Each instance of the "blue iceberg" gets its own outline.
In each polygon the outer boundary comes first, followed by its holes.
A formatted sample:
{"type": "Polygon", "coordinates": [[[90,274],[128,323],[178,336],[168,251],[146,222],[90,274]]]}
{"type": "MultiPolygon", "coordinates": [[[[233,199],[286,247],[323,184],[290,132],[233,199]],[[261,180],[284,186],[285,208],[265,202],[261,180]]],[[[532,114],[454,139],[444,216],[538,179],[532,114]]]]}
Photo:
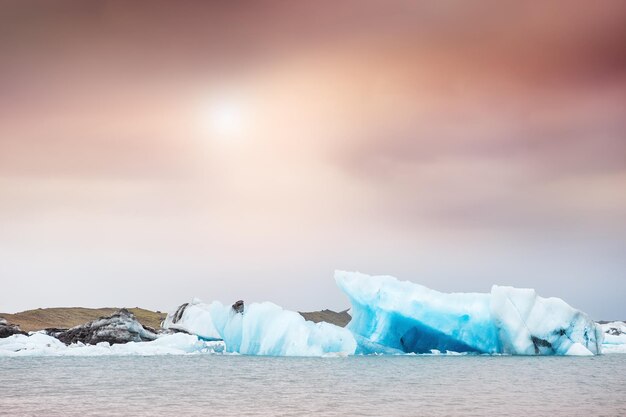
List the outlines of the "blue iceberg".
{"type": "Polygon", "coordinates": [[[406,281],[401,281],[389,276],[369,276],[361,273],[338,271],[334,275],[338,285],[350,299],[352,319],[348,326],[364,349],[370,351],[377,345],[406,352],[427,353],[434,351],[446,351],[495,354],[536,355],[592,355],[601,353],[603,333],[601,328],[585,314],[571,307],[561,299],[539,297],[534,290],[499,286],[493,286],[490,293],[443,293],[406,281]]]}
{"type": "Polygon", "coordinates": [[[168,315],[162,326],[167,329],[184,331],[197,336],[204,341],[223,341],[227,352],[255,355],[290,356],[309,356],[371,354],[392,354],[449,352],[485,354],[542,355],[600,355],[603,338],[603,330],[585,314],[571,307],[561,299],[539,297],[534,290],[500,286],[493,286],[490,293],[442,293],[411,282],[401,281],[389,276],[371,276],[354,272],[336,271],[335,278],[338,285],[350,299],[352,319],[346,329],[326,322],[314,323],[306,320],[297,312],[289,311],[269,302],[246,304],[239,302],[231,306],[216,301],[206,304],[196,299],[183,305],[168,315]]]}

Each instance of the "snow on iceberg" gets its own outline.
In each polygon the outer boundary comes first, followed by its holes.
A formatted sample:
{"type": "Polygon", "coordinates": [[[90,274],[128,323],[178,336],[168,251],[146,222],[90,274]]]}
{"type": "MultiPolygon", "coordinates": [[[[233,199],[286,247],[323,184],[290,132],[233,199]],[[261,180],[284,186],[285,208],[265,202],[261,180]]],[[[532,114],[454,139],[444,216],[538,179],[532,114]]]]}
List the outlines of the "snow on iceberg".
{"type": "Polygon", "coordinates": [[[389,276],[373,276],[352,272],[336,271],[335,276],[338,285],[350,299],[352,319],[348,326],[352,332],[368,341],[367,350],[373,346],[380,345],[405,352],[428,353],[432,350],[443,351],[532,355],[588,355],[601,353],[602,331],[599,326],[583,313],[574,309],[558,298],[541,298],[532,290],[493,286],[491,293],[441,293],[413,283],[398,280],[389,276]]]}
{"type": "Polygon", "coordinates": [[[602,347],[603,353],[626,353],[626,323],[617,321],[618,322],[613,322],[602,324],[601,327],[604,333],[604,339],[602,347]]]}
{"type": "Polygon", "coordinates": [[[14,335],[0,340],[0,357],[31,356],[121,356],[134,355],[143,356],[166,355],[178,355],[192,353],[222,353],[224,349],[223,342],[209,342],[201,340],[196,336],[181,333],[161,335],[155,340],[147,342],[130,342],[122,344],[110,344],[106,342],[101,342],[94,345],[79,343],[67,345],[54,337],[41,333],[34,333],[30,335],[14,335]]]}
{"type": "Polygon", "coordinates": [[[228,352],[253,355],[288,356],[304,356],[349,355],[355,352],[357,344],[349,330],[327,323],[315,323],[307,321],[297,312],[285,310],[275,304],[268,302],[228,306],[216,301],[206,305],[195,298],[191,303],[181,306],[176,312],[169,314],[162,326],[165,328],[181,330],[206,338],[223,340],[228,352]]]}

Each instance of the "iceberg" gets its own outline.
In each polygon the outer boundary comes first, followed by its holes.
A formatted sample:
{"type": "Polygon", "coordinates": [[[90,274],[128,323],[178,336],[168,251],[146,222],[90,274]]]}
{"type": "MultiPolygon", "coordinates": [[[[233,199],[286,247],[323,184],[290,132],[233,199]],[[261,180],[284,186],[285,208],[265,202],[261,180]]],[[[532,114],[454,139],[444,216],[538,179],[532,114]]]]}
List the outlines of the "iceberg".
{"type": "Polygon", "coordinates": [[[327,323],[315,323],[307,321],[297,312],[289,311],[269,302],[246,305],[241,301],[229,306],[216,301],[206,304],[195,298],[168,315],[161,327],[194,334],[204,340],[223,340],[227,352],[255,355],[290,356],[312,356],[366,354],[432,354],[436,352],[459,353],[528,355],[593,355],[602,353],[603,330],[585,314],[571,307],[561,299],[539,297],[534,290],[493,285],[490,293],[442,293],[420,285],[387,276],[371,276],[354,272],[336,271],[335,278],[338,285],[350,299],[352,318],[346,329],[327,323]]]}
{"type": "Polygon", "coordinates": [[[604,333],[604,339],[602,347],[603,353],[626,353],[626,323],[617,321],[602,324],[600,325],[604,333]]]}
{"type": "Polygon", "coordinates": [[[286,356],[340,356],[354,354],[357,346],[356,340],[349,330],[325,322],[315,323],[305,320],[299,313],[286,310],[270,302],[254,303],[244,306],[243,303],[229,306],[216,301],[206,304],[195,298],[191,303],[184,304],[173,313],[169,314],[162,325],[163,328],[181,330],[211,340],[223,340],[227,352],[251,355],[286,356]]]}
{"type": "Polygon", "coordinates": [[[350,330],[374,343],[406,353],[429,353],[433,350],[444,351],[497,353],[499,348],[496,328],[489,314],[489,294],[444,294],[410,282],[401,282],[392,277],[382,276],[371,277],[364,274],[335,271],[335,278],[338,285],[350,298],[352,319],[348,325],[350,330]]]}
{"type": "Polygon", "coordinates": [[[185,303],[181,305],[173,312],[168,314],[166,318],[161,324],[162,328],[194,334],[202,339],[211,341],[218,340],[222,340],[222,336],[218,332],[213,323],[213,318],[211,314],[211,305],[202,303],[199,299],[195,298],[189,303],[185,303]]]}
{"type": "Polygon", "coordinates": [[[400,281],[390,276],[370,276],[355,272],[335,271],[336,283],[350,299],[352,319],[348,327],[357,337],[361,349],[371,351],[374,345],[400,350],[406,353],[428,353],[432,351],[445,351],[496,354],[533,355],[600,355],[603,337],[602,329],[585,314],[571,307],[561,299],[539,297],[534,290],[499,286],[493,286],[490,293],[443,293],[406,281],[400,281]]]}
{"type": "Polygon", "coordinates": [[[491,292],[490,311],[498,331],[503,353],[526,355],[540,354],[575,355],[588,355],[601,353],[603,337],[602,329],[584,313],[571,307],[564,300],[557,298],[545,298],[538,296],[534,290],[509,287],[493,286],[491,292]]]}
{"type": "Polygon", "coordinates": [[[0,340],[0,357],[45,356],[144,356],[167,355],[200,354],[218,354],[224,351],[223,342],[210,342],[201,340],[197,336],[180,333],[159,335],[155,340],[144,342],[131,342],[120,344],[111,344],[107,342],[101,342],[92,345],[80,342],[67,345],[54,337],[41,332],[28,335],[16,334],[0,340]]]}
{"type": "Polygon", "coordinates": [[[355,272],[335,271],[335,279],[339,287],[349,297],[351,319],[346,328],[325,322],[309,322],[298,312],[286,310],[270,302],[246,304],[240,300],[231,306],[215,301],[206,304],[196,298],[166,315],[159,331],[144,327],[127,309],[68,330],[52,329],[26,335],[13,328],[6,332],[9,336],[0,340],[0,356],[59,356],[142,355],[224,353],[276,356],[336,356],[380,354],[500,354],[523,355],[596,355],[605,352],[626,352],[626,324],[619,322],[598,325],[585,314],[573,308],[559,298],[542,298],[533,290],[494,285],[489,293],[445,293],[389,276],[371,276],[355,272]]]}

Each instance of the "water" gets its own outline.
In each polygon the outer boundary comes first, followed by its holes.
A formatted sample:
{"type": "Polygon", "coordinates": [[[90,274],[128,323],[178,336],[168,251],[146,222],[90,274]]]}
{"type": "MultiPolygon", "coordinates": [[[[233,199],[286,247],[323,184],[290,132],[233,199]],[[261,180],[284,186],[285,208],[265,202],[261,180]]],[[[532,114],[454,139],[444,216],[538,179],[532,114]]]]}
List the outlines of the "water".
{"type": "Polygon", "coordinates": [[[228,415],[247,416],[269,415],[286,416],[320,415],[410,416],[414,415],[437,416],[459,415],[470,416],[626,416],[626,355],[609,355],[586,358],[551,357],[409,356],[387,357],[308,358],[190,355],[184,356],[128,357],[36,357],[0,359],[0,416],[186,416],[228,415]]]}

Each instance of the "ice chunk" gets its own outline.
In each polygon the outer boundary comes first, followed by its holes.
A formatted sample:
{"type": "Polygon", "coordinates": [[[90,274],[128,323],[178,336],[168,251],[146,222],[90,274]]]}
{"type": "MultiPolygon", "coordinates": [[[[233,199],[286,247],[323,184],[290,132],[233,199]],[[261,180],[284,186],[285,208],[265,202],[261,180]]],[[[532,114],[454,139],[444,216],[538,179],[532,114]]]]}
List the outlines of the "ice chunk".
{"type": "Polygon", "coordinates": [[[374,342],[366,338],[355,333],[352,333],[357,343],[355,354],[360,355],[369,355],[373,354],[378,355],[385,354],[395,355],[406,354],[403,350],[393,348],[385,346],[379,343],[374,342]]]}
{"type": "Polygon", "coordinates": [[[199,299],[194,298],[191,303],[186,303],[179,306],[177,310],[168,314],[161,326],[165,329],[170,329],[179,330],[193,334],[206,340],[221,340],[221,336],[218,332],[213,324],[213,318],[210,309],[210,305],[202,303],[199,299]]]}
{"type": "MultiPolygon", "coordinates": [[[[537,296],[534,290],[494,286],[491,293],[441,293],[413,283],[398,280],[389,276],[370,276],[358,273],[337,271],[335,277],[338,285],[349,297],[352,307],[351,312],[353,317],[347,328],[375,344],[408,352],[427,353],[432,350],[443,351],[533,355],[538,354],[601,354],[602,331],[589,317],[556,298],[544,298],[537,296]]],[[[362,349],[371,349],[370,345],[362,349]]]]}
{"type": "Polygon", "coordinates": [[[41,333],[35,333],[29,336],[28,335],[16,334],[0,340],[0,356],[28,356],[53,355],[58,354],[67,348],[65,344],[54,337],[41,333]]]}
{"type": "Polygon", "coordinates": [[[594,356],[594,354],[588,349],[580,343],[572,343],[564,354],[570,356],[594,356]]]}
{"type": "Polygon", "coordinates": [[[356,349],[356,342],[349,330],[327,323],[315,323],[307,321],[297,312],[289,311],[269,302],[255,303],[243,306],[243,311],[234,309],[230,306],[216,301],[209,304],[190,304],[173,324],[176,313],[170,314],[163,327],[175,328],[205,337],[218,337],[224,341],[227,352],[255,355],[290,356],[322,356],[331,354],[342,355],[353,354],[356,349]]]}
{"type": "Polygon", "coordinates": [[[94,345],[87,345],[79,342],[67,346],[59,340],[43,333],[35,333],[28,336],[24,335],[14,335],[4,339],[0,339],[0,357],[7,356],[97,356],[114,355],[118,356],[135,355],[147,356],[171,354],[176,355],[191,353],[221,353],[224,349],[223,342],[211,342],[200,340],[197,336],[180,333],[159,336],[156,340],[147,342],[130,342],[123,344],[110,344],[106,342],[100,342],[94,345]]]}
{"type": "Polygon", "coordinates": [[[602,347],[603,353],[626,353],[626,322],[613,322],[600,325],[604,333],[604,339],[602,347]]]}
{"type": "Polygon", "coordinates": [[[613,354],[615,353],[626,354],[626,343],[624,344],[603,344],[602,347],[602,353],[605,354],[613,354]]]}
{"type": "Polygon", "coordinates": [[[243,314],[229,313],[223,328],[223,337],[228,351],[234,351],[244,354],[253,354],[283,356],[320,356],[330,354],[354,354],[356,347],[356,343],[351,333],[345,329],[325,322],[315,323],[307,321],[297,312],[285,310],[273,303],[265,302],[263,303],[254,303],[246,307],[243,314]]]}
{"type": "Polygon", "coordinates": [[[614,344],[618,345],[621,344],[626,344],[626,322],[611,322],[600,325],[604,334],[604,344],[614,344]]]}
{"type": "Polygon", "coordinates": [[[401,281],[389,276],[370,276],[358,273],[336,271],[335,276],[338,285],[349,297],[352,307],[351,311],[352,319],[348,326],[350,330],[376,344],[406,352],[429,353],[434,349],[440,351],[495,353],[500,351],[496,328],[491,318],[489,308],[490,294],[457,293],[446,294],[406,281],[401,281]]]}
{"type": "Polygon", "coordinates": [[[530,355],[537,354],[580,354],[583,348],[592,354],[601,354],[602,333],[600,327],[585,314],[573,308],[559,298],[541,298],[531,289],[520,289],[509,287],[493,286],[491,292],[491,314],[498,331],[503,353],[530,355]]]}

